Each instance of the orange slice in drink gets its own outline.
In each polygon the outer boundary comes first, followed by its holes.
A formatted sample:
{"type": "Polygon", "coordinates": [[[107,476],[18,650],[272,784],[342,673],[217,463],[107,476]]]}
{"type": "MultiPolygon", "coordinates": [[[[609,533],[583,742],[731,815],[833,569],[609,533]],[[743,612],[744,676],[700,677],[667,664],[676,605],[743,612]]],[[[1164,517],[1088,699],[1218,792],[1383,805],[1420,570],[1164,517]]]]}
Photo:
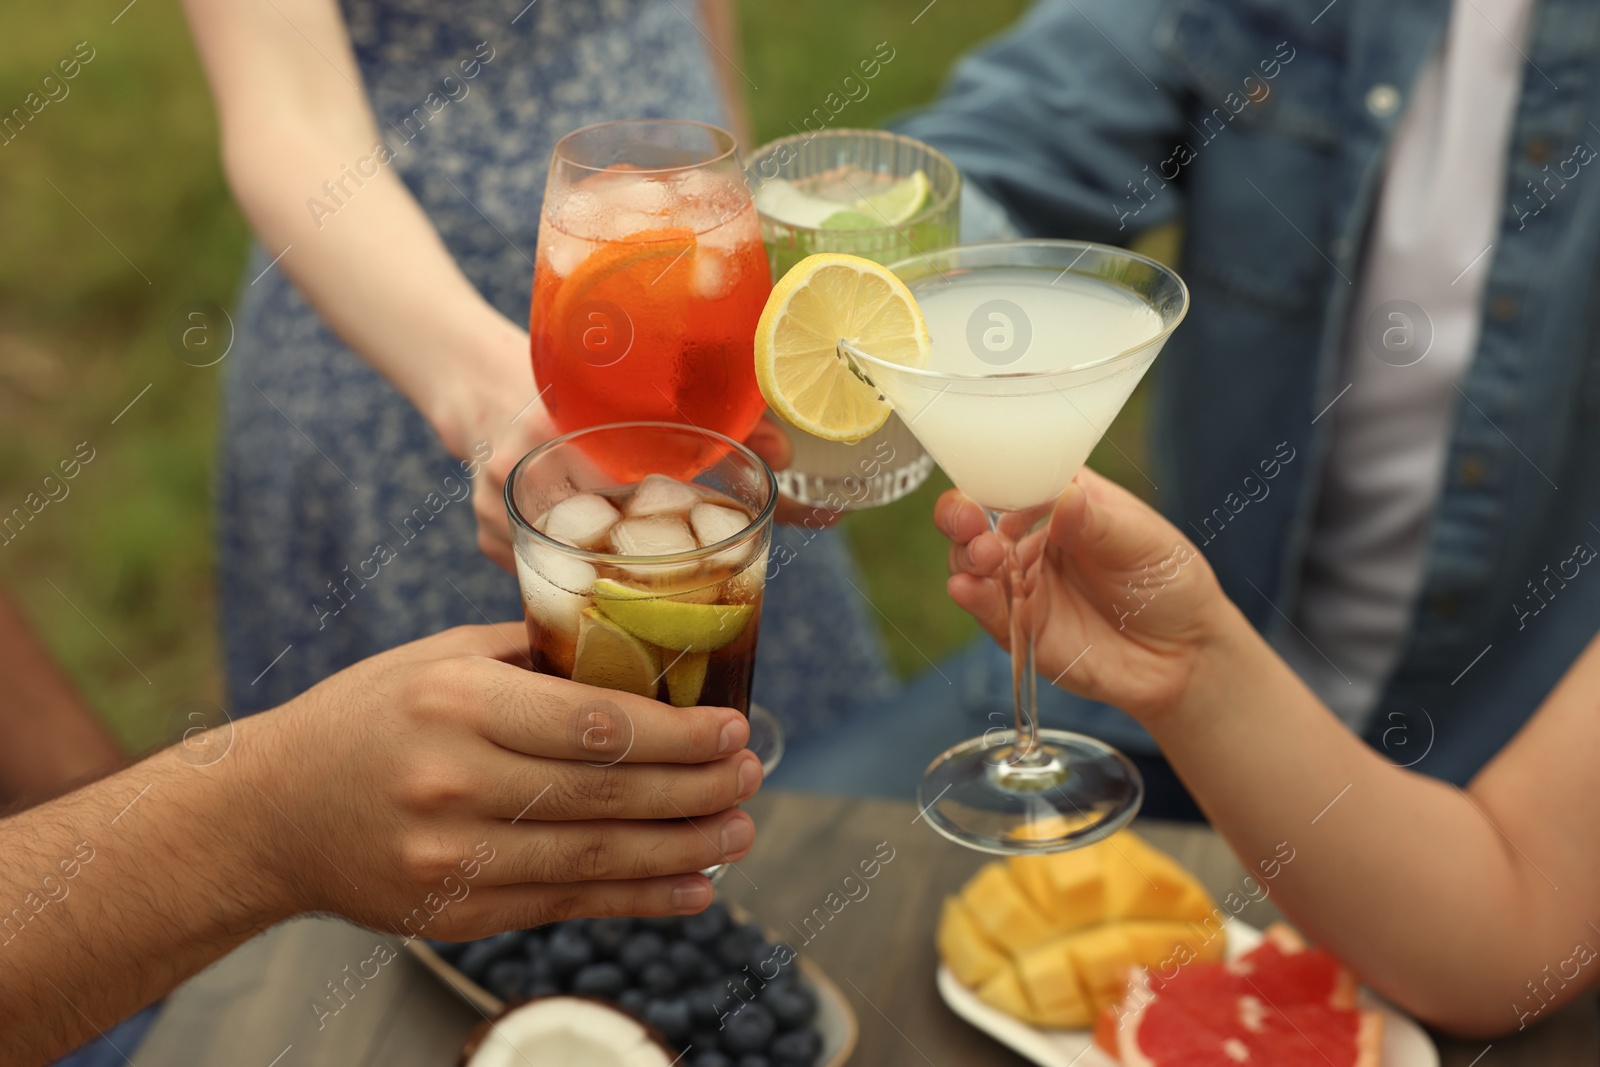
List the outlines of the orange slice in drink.
{"type": "Polygon", "coordinates": [[[691,290],[695,233],[690,227],[667,227],[643,231],[622,240],[602,244],[562,281],[551,311],[552,321],[563,334],[571,356],[602,368],[619,362],[633,350],[650,353],[675,351],[686,327],[685,314],[691,290]]]}

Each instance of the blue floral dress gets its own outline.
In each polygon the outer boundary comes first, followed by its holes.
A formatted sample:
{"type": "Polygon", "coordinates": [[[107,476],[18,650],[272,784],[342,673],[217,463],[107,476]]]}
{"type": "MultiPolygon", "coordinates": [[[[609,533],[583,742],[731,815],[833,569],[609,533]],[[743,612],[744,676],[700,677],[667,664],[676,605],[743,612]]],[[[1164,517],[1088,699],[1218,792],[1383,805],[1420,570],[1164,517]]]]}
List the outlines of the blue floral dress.
{"type": "MultiPolygon", "coordinates": [[[[238,715],[275,706],[362,657],[453,625],[519,618],[516,580],[480,554],[463,472],[412,405],[334,335],[263,250],[254,250],[235,319],[238,339],[224,366],[225,416],[219,468],[220,593],[229,695],[238,715]],[[380,568],[371,563],[380,544],[393,554],[380,568]]],[[[719,123],[725,119],[694,0],[345,0],[344,11],[380,130],[397,168],[473,284],[512,321],[527,321],[541,194],[554,142],[578,126],[621,117],[684,117],[719,123]]],[[[805,735],[884,698],[893,686],[841,538],[788,530],[784,565],[770,583],[762,623],[755,698],[782,716],[793,735],[805,735]]],[[[360,191],[358,182],[341,174],[306,206],[327,227],[360,191]]],[[[371,173],[377,162],[352,159],[351,171],[371,173]]]]}

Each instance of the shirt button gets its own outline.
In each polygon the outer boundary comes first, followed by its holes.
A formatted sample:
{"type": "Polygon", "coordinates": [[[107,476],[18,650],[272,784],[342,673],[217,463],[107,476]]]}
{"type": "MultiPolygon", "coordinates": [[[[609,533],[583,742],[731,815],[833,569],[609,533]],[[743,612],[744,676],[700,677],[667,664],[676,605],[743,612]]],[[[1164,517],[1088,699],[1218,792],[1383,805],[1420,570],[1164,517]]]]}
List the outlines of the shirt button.
{"type": "Polygon", "coordinates": [[[1517,316],[1519,309],[1518,301],[1512,297],[1503,295],[1494,298],[1490,303],[1489,310],[1492,317],[1501,322],[1509,322],[1517,316]]]}
{"type": "Polygon", "coordinates": [[[1386,118],[1393,115],[1399,109],[1401,98],[1398,90],[1393,84],[1382,83],[1372,87],[1365,96],[1365,103],[1369,113],[1378,118],[1386,118]]]}
{"type": "Polygon", "coordinates": [[[1525,153],[1527,160],[1535,166],[1539,166],[1548,162],[1551,152],[1549,140],[1543,137],[1537,137],[1530,140],[1526,147],[1525,153]]]}
{"type": "Polygon", "coordinates": [[[1447,621],[1456,617],[1460,609],[1459,601],[1453,594],[1445,593],[1435,597],[1432,606],[1434,614],[1439,618],[1447,621]]]}
{"type": "Polygon", "coordinates": [[[1462,484],[1471,487],[1480,486],[1486,479],[1487,470],[1484,460],[1477,456],[1469,456],[1460,463],[1458,470],[1458,477],[1462,484]]]}

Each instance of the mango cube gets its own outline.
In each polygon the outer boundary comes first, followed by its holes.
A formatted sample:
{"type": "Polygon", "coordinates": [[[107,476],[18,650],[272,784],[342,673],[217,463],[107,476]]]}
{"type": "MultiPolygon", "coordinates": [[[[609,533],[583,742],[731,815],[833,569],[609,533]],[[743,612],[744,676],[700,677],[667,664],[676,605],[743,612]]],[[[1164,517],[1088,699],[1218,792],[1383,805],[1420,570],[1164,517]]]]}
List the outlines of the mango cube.
{"type": "Polygon", "coordinates": [[[1031,1005],[1024,992],[1015,969],[1008,966],[991,977],[977,988],[977,995],[983,1002],[1000,1011],[1029,1023],[1037,1022],[1031,1005]]]}
{"type": "Polygon", "coordinates": [[[1014,953],[1049,940],[1053,935],[1050,923],[1027,898],[1005,863],[995,862],[986,865],[969,881],[960,898],[968,913],[982,930],[1007,950],[1014,953]]]}
{"type": "Polygon", "coordinates": [[[956,897],[946,897],[938,926],[937,945],[940,957],[959,981],[968,988],[976,988],[1002,969],[1009,968],[1009,961],[1003,951],[980,928],[962,903],[956,897]]]}
{"type": "Polygon", "coordinates": [[[1061,933],[1070,933],[1104,921],[1106,914],[1104,863],[1104,843],[1076,850],[1039,856],[1023,856],[1011,860],[1012,871],[1022,888],[1044,917],[1061,933]]]}
{"type": "Polygon", "coordinates": [[[1177,905],[1187,897],[1195,883],[1192,876],[1168,856],[1152,848],[1130,832],[1108,839],[1104,860],[1108,917],[1126,919],[1164,919],[1173,916],[1177,905]]]}
{"type": "Polygon", "coordinates": [[[1133,944],[1119,924],[1104,924],[1064,939],[1063,946],[1077,968],[1080,979],[1097,1012],[1120,998],[1126,987],[1127,977],[1135,962],[1133,944]]]}
{"type": "Polygon", "coordinates": [[[1225,940],[1223,936],[1208,936],[1204,929],[1186,922],[1141,920],[1124,923],[1121,927],[1132,945],[1136,962],[1159,973],[1169,973],[1172,967],[1199,960],[1218,960],[1222,956],[1225,940]]]}
{"type": "Polygon", "coordinates": [[[1039,1025],[1064,1028],[1081,1028],[1093,1024],[1095,1009],[1092,1001],[1080,983],[1078,969],[1063,939],[1019,954],[1016,960],[1017,973],[1039,1025]]]}

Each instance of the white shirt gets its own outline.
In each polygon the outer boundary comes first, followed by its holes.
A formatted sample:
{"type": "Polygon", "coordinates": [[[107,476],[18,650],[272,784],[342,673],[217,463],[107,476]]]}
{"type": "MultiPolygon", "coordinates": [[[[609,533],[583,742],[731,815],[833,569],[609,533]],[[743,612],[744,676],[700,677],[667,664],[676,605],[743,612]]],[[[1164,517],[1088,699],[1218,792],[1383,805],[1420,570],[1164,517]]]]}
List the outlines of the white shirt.
{"type": "MultiPolygon", "coordinates": [[[[1462,380],[1477,346],[1483,291],[1493,256],[1492,244],[1506,213],[1505,189],[1508,142],[1524,69],[1522,50],[1533,0],[1456,0],[1441,52],[1421,73],[1393,140],[1343,351],[1343,378],[1350,386],[1319,418],[1330,420],[1331,443],[1303,576],[1302,594],[1279,650],[1336,714],[1356,729],[1364,724],[1401,652],[1423,577],[1426,545],[1462,380]]],[[[1392,86],[1370,89],[1366,103],[1376,114],[1397,107],[1392,86]]]]}

